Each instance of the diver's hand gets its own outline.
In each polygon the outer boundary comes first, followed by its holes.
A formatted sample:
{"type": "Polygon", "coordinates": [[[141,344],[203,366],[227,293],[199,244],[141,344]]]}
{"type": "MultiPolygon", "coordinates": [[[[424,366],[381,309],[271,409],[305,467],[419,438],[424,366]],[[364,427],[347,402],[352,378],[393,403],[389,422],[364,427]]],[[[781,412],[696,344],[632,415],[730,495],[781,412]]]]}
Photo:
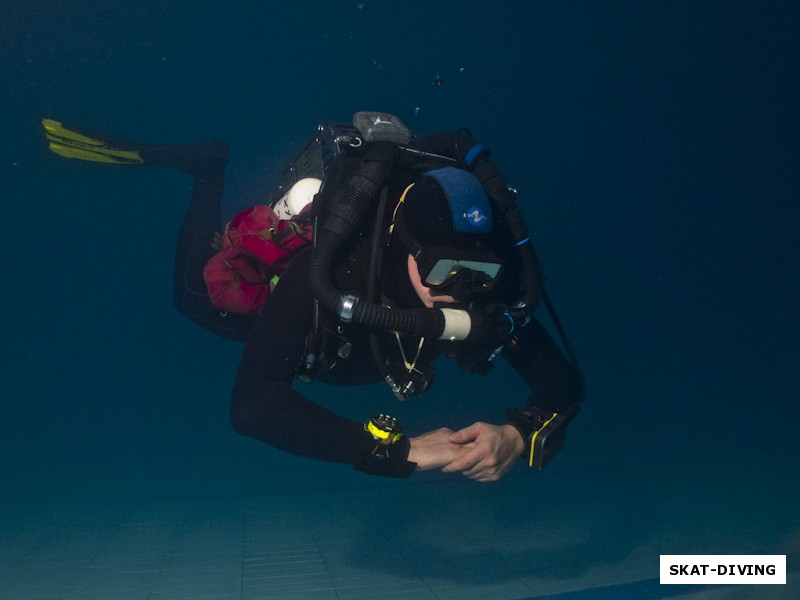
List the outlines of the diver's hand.
{"type": "Polygon", "coordinates": [[[472,449],[475,445],[469,442],[465,443],[454,443],[450,438],[455,434],[451,429],[441,428],[434,431],[424,433],[416,437],[409,438],[410,446],[408,461],[417,463],[416,470],[427,470],[440,468],[453,462],[460,455],[472,449]]]}
{"type": "Polygon", "coordinates": [[[442,469],[446,473],[460,472],[470,478],[480,482],[488,482],[498,480],[510,469],[514,462],[524,451],[524,441],[518,430],[510,425],[498,426],[480,422],[479,422],[452,434],[449,438],[452,443],[467,446],[472,445],[471,449],[465,452],[442,469]]]}

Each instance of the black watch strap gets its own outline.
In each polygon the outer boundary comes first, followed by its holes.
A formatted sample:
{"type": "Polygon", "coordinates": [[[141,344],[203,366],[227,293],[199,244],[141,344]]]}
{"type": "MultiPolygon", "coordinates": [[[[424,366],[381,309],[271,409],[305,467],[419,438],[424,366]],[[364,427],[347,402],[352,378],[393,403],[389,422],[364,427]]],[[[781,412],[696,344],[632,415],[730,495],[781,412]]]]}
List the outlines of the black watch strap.
{"type": "Polygon", "coordinates": [[[391,477],[398,477],[405,478],[409,477],[417,465],[407,460],[410,450],[410,440],[402,434],[403,428],[401,423],[393,417],[383,414],[377,414],[364,424],[364,429],[372,438],[369,451],[364,453],[359,461],[354,465],[356,469],[369,474],[391,477]]]}
{"type": "Polygon", "coordinates": [[[410,477],[417,465],[407,460],[410,448],[410,442],[407,437],[403,436],[391,445],[376,443],[371,452],[365,453],[359,461],[355,464],[354,468],[368,474],[390,477],[405,478],[410,477]]]}

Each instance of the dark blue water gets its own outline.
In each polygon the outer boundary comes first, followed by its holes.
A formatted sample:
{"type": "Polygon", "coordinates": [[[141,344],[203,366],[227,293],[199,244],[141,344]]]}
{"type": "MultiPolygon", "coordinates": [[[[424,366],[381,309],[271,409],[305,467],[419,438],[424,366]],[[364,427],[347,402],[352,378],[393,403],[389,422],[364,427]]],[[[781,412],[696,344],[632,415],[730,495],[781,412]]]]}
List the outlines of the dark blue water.
{"type": "MultiPolygon", "coordinates": [[[[297,460],[233,433],[228,420],[228,399],[241,348],[210,335],[171,309],[171,253],[188,198],[189,178],[167,169],[117,169],[61,159],[47,152],[38,120],[48,117],[124,138],[154,143],[227,139],[231,148],[225,215],[265,197],[281,167],[322,119],[348,120],[359,109],[393,112],[422,135],[466,126],[486,145],[515,188],[547,271],[547,285],[583,364],[589,390],[584,410],[570,428],[568,445],[549,469],[560,472],[667,464],[713,457],[734,463],[754,456],[778,476],[796,477],[800,349],[800,208],[798,37],[800,6],[795,2],[387,2],[140,2],[3,2],[0,35],[0,166],[5,224],[0,242],[3,289],[0,298],[0,497],[5,499],[250,493],[366,485],[363,477],[347,468],[297,460]]],[[[524,402],[524,388],[502,364],[487,380],[460,376],[443,364],[434,394],[401,408],[382,387],[342,391],[315,384],[311,397],[357,419],[381,409],[399,413],[412,431],[500,419],[505,406],[524,402]]]]}

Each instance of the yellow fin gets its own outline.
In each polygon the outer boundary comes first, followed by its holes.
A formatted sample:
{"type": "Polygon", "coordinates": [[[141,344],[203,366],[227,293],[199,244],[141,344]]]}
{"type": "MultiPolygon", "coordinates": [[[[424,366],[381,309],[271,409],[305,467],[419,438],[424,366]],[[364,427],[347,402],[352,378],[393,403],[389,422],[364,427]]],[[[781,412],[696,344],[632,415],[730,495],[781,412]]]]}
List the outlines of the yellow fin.
{"type": "Polygon", "coordinates": [[[61,156],[87,161],[111,164],[119,164],[128,165],[144,163],[139,151],[131,148],[124,148],[118,143],[99,135],[82,132],[65,127],[62,123],[49,119],[43,119],[41,123],[45,130],[50,150],[61,156]]]}

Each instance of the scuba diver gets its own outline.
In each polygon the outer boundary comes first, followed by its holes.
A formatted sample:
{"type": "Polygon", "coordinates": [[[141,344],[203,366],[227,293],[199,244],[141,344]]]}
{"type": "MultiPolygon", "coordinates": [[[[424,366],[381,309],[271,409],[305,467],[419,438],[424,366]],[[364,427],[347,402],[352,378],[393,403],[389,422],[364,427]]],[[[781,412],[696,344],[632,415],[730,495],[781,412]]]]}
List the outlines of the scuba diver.
{"type": "Polygon", "coordinates": [[[540,264],[515,201],[516,193],[508,187],[486,150],[464,130],[420,138],[391,114],[359,112],[351,125],[326,121],[282,174],[267,206],[254,208],[223,226],[220,215],[227,150],[225,142],[167,145],[138,144],[42,120],[51,150],[60,156],[115,165],[171,167],[188,173],[194,178],[191,199],[176,247],[174,301],[179,311],[210,331],[245,344],[231,400],[231,420],[236,431],[298,456],[351,465],[368,474],[407,478],[416,470],[438,469],[484,482],[500,479],[520,457],[529,466],[541,470],[564,445],[566,427],[580,410],[585,388],[578,363],[544,289],[540,264]],[[345,418],[308,399],[293,386],[295,379],[356,386],[384,380],[399,399],[426,394],[434,378],[433,361],[444,354],[465,371],[486,375],[498,355],[506,359],[531,391],[524,407],[510,407],[497,424],[478,422],[457,431],[445,428],[408,436],[397,419],[383,413],[360,421],[345,418]],[[532,313],[542,298],[562,339],[563,351],[532,313]],[[280,260],[259,259],[252,243],[280,254],[280,260]],[[252,227],[263,216],[264,226],[252,227]]]}

